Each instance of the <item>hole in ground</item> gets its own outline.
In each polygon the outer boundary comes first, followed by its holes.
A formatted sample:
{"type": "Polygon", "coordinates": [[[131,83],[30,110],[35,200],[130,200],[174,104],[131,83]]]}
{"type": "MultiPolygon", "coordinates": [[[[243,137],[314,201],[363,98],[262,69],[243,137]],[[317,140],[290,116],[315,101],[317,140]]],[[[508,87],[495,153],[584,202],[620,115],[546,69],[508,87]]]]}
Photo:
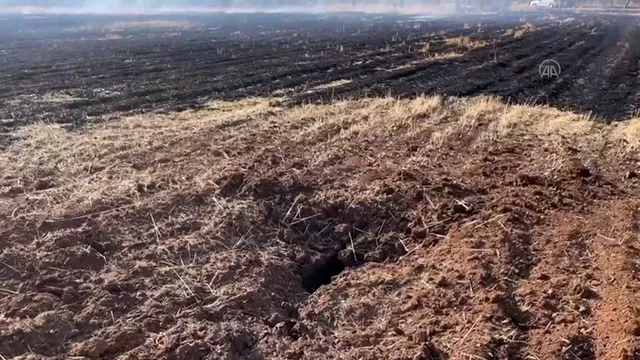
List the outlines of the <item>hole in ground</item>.
{"type": "Polygon", "coordinates": [[[320,259],[312,263],[304,265],[301,270],[303,288],[308,292],[311,293],[315,292],[318,288],[331,282],[333,277],[341,273],[345,268],[344,263],[339,259],[338,254],[333,254],[320,259]]]}

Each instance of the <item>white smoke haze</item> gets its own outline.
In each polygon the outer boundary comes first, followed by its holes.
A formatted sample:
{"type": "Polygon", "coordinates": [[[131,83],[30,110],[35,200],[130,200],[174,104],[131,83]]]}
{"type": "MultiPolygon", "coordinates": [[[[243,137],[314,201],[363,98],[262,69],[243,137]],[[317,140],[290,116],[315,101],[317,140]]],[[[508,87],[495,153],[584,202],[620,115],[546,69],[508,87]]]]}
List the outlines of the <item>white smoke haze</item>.
{"type": "Polygon", "coordinates": [[[237,0],[196,0],[192,1],[156,0],[61,0],[54,1],[31,0],[0,0],[0,12],[5,13],[32,14],[160,14],[183,13],[213,13],[217,12],[236,13],[267,12],[314,13],[353,12],[374,13],[413,14],[445,14],[455,12],[455,1],[450,1],[440,4],[438,0],[381,0],[377,1],[365,0],[337,0],[332,1],[324,0],[303,1],[297,0],[263,0],[259,1],[237,0]]]}

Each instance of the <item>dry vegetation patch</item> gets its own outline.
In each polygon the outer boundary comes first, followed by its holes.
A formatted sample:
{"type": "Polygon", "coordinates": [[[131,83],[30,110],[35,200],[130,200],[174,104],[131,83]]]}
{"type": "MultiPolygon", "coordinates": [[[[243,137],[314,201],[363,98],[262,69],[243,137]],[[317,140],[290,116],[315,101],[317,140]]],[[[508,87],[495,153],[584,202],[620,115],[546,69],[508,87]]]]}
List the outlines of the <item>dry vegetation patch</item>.
{"type": "MultiPolygon", "coordinates": [[[[76,32],[85,32],[89,31],[94,32],[112,32],[116,33],[128,31],[143,31],[166,30],[186,30],[196,28],[201,26],[198,22],[185,20],[169,20],[149,19],[151,20],[131,21],[120,21],[109,23],[102,23],[96,22],[77,27],[70,28],[69,31],[76,32]]],[[[114,36],[118,36],[115,33],[114,36]]]]}
{"type": "Polygon", "coordinates": [[[70,131],[61,125],[41,123],[19,129],[16,140],[0,156],[0,279],[0,355],[7,358],[20,355],[150,358],[247,358],[251,359],[384,358],[632,358],[638,354],[638,285],[639,229],[638,119],[606,125],[580,115],[550,108],[508,105],[488,96],[465,99],[434,96],[406,100],[375,98],[287,108],[272,99],[249,99],[233,102],[213,102],[201,109],[175,113],[128,116],[70,131]]]}
{"type": "Polygon", "coordinates": [[[444,42],[448,45],[454,45],[457,47],[465,49],[480,47],[485,45],[487,41],[481,40],[474,40],[468,36],[459,36],[461,37],[446,38],[444,42]]]}

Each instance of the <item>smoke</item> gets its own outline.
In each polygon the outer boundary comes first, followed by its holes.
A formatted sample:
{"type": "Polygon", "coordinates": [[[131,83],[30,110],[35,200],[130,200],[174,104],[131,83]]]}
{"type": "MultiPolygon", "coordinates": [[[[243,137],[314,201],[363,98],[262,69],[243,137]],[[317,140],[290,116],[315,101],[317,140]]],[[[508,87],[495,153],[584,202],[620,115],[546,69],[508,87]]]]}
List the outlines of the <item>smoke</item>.
{"type": "Polygon", "coordinates": [[[0,0],[0,6],[10,7],[13,6],[32,7],[45,8],[51,8],[102,9],[146,8],[154,8],[166,6],[173,7],[180,7],[186,4],[188,6],[195,4],[206,6],[216,1],[207,1],[197,0],[193,1],[165,0],[0,0]]]}
{"type": "Polygon", "coordinates": [[[32,13],[100,13],[104,14],[113,13],[147,13],[160,12],[164,9],[169,11],[173,9],[187,9],[195,7],[200,8],[219,7],[222,1],[200,0],[183,1],[177,0],[0,0],[0,11],[5,12],[32,13]]]}
{"type": "Polygon", "coordinates": [[[426,14],[448,13],[452,11],[453,1],[425,0],[0,0],[0,12],[25,13],[33,14],[42,13],[67,14],[71,13],[120,14],[157,14],[181,12],[203,13],[210,12],[297,12],[314,13],[337,12],[395,13],[426,14]]]}

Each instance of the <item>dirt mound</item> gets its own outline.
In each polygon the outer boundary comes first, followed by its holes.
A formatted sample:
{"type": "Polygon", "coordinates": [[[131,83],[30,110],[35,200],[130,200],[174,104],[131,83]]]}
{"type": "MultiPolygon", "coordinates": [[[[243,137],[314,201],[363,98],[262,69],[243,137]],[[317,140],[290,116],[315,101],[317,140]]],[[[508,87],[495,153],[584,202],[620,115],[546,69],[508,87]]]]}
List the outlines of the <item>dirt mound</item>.
{"type": "Polygon", "coordinates": [[[639,265],[639,171],[640,127],[637,119],[609,126],[595,124],[583,116],[546,108],[509,106],[487,97],[469,99],[421,97],[409,101],[384,98],[287,108],[267,99],[211,103],[199,111],[125,117],[93,125],[71,133],[60,125],[36,124],[19,129],[16,140],[0,157],[0,309],[0,354],[4,357],[29,356],[178,359],[316,359],[320,358],[397,359],[495,358],[586,359],[636,359],[640,352],[639,265]]]}

